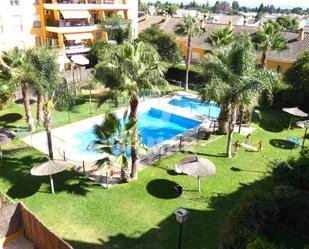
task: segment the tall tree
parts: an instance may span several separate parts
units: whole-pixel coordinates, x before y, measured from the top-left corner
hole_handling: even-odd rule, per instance
[[[309,76],[308,78],[309,72],[309,49],[300,54],[293,64],[291,68],[289,68],[285,74],[284,79],[289,85],[291,88],[288,93],[290,102],[289,104],[293,105],[297,105],[304,109],[305,111],[309,111],[308,99],[309,97]]]
[[[212,32],[209,37],[207,41],[209,43],[210,43],[213,48],[218,48],[226,46],[232,43],[234,38],[233,30],[228,27],[222,27],[224,28],[219,28]]]
[[[130,122],[128,122],[128,113],[129,112],[125,111],[121,119],[114,113],[106,113],[103,122],[99,125],[95,125],[95,132],[98,138],[95,142],[94,146],[97,151],[106,155],[104,158],[98,160],[96,163],[97,167],[113,166],[121,169],[122,175],[122,180],[127,180],[127,177],[125,173],[129,166],[129,154],[127,151],[130,146],[130,141],[132,136],[134,136],[134,131],[137,125]],[[136,146],[140,149],[148,149],[138,141]]]
[[[59,66],[56,61],[56,56],[55,51],[49,49],[44,47],[42,47],[31,50],[31,62],[35,70],[36,77],[35,78],[35,83],[38,89],[42,96],[43,100],[44,126],[46,133],[47,137],[47,141],[49,153],[49,158],[52,159],[54,158],[53,152],[51,131],[52,127],[52,112],[54,109],[56,103],[64,92],[62,88],[61,88],[63,80],[61,74],[59,70]]]
[[[235,10],[239,10],[239,6],[240,8],[238,1],[233,1],[232,4],[232,9]]]
[[[175,37],[174,37],[160,29],[160,27],[159,26],[154,24],[150,27],[142,31],[139,35],[139,40],[140,40],[146,43],[150,43],[151,45],[155,46],[162,60],[175,64],[181,61],[182,56],[181,51],[178,45],[177,45]]]
[[[270,92],[272,83],[275,79],[275,78],[272,72],[265,70],[255,70],[255,52],[254,47],[248,35],[240,34],[231,46],[215,54],[209,56],[209,58],[204,65],[205,71],[212,75],[209,81],[201,91],[201,97],[205,100],[213,100],[221,104],[221,111],[225,116],[227,113],[228,133],[228,138],[226,154],[229,158],[232,156],[231,151],[232,141],[235,123],[236,123],[236,114],[240,107],[252,108],[256,105],[261,94],[266,90]]]
[[[123,43],[125,40],[129,40],[132,39],[132,34],[131,23],[130,21],[125,19],[121,16],[117,14],[113,14],[109,17],[106,17],[99,25],[100,28],[107,33],[109,41],[110,40],[114,40],[119,44]]]
[[[294,18],[292,18],[288,16],[281,16],[276,19],[276,23],[277,23],[284,29],[296,31],[299,30],[300,27],[298,21]]]
[[[97,65],[95,75],[96,79],[106,85],[107,79],[111,80],[114,84],[110,84],[112,92],[116,89],[123,94],[125,91],[129,97],[130,112],[129,117],[131,123],[135,125],[134,131],[131,137],[130,147],[131,153],[131,172],[130,177],[133,179],[137,179],[137,155],[138,133],[137,125],[138,121],[138,115],[137,111],[139,102],[139,95],[145,90],[149,90],[155,92],[160,92],[160,88],[168,86],[166,80],[163,78],[165,69],[163,65],[155,48],[148,44],[141,42],[126,42],[122,45],[110,48],[102,59]]]
[[[30,103],[30,97],[28,84],[33,84],[35,77],[33,66],[30,61],[29,50],[23,50],[16,47],[10,51],[2,52],[1,57],[1,77],[8,81],[12,84],[16,84],[16,86],[20,86],[23,99],[24,109],[25,109],[26,121],[31,132],[35,130],[35,128],[31,110]]]
[[[174,29],[175,33],[178,35],[187,37],[187,45],[185,58],[186,64],[186,77],[185,88],[186,92],[188,90],[189,78],[189,71],[191,62],[192,44],[192,38],[195,36],[202,36],[206,32],[205,30],[198,19],[194,17],[189,15],[185,15],[181,20],[179,23],[177,23]]]
[[[254,34],[252,39],[256,47],[256,49],[262,52],[261,63],[262,67],[264,68],[266,67],[267,59],[267,52],[270,51],[282,51],[286,49],[288,47],[284,38],[281,34],[275,27],[274,25],[270,23],[266,23],[265,25],[259,28],[255,34]]]

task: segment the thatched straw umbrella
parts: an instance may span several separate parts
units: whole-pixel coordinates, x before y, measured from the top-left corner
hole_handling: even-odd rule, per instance
[[[51,188],[53,194],[54,192],[54,187],[52,175],[63,171],[69,166],[69,163],[67,161],[61,160],[49,160],[45,162],[35,166],[30,171],[32,175],[39,176],[50,176]]]
[[[6,130],[4,129],[0,129],[0,159],[2,159],[2,153],[1,146],[5,145],[9,143],[15,138],[15,134],[11,131]]]
[[[200,177],[214,175],[216,172],[216,168],[214,164],[212,162],[205,158],[195,156],[191,156],[183,159],[177,167],[177,172],[181,172],[188,175],[192,176],[196,176],[198,179],[198,190],[200,193]]]
[[[292,107],[294,108],[282,108],[283,111],[290,114],[294,116],[303,117],[307,117],[308,115],[308,114],[302,111],[297,107]],[[291,127],[292,121],[291,119],[289,125],[288,129],[292,128]]]

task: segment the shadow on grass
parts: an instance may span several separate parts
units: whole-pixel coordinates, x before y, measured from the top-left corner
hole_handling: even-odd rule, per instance
[[[260,113],[254,113],[253,118],[253,122],[255,122],[259,124],[259,126],[265,130],[272,132],[280,132],[288,128],[290,120],[291,117],[280,109],[270,108],[260,108]]]
[[[211,154],[199,152],[186,150],[181,150],[182,153],[192,154],[205,156],[214,157],[226,157],[226,153],[223,153]]]
[[[268,172],[264,171],[251,170],[247,169],[242,169],[235,167],[231,167],[230,169],[235,172],[239,172],[243,171],[247,172],[260,173],[266,174]]]
[[[0,117],[0,123],[5,124],[13,123],[18,121],[24,117],[21,114],[17,113],[7,113],[9,114],[5,114],[1,116]]]
[[[297,145],[294,143],[286,140],[280,139],[272,139],[269,141],[272,146],[278,148],[287,150],[291,150],[297,148]]]
[[[38,192],[50,192],[50,178],[47,176],[32,176],[30,173],[30,168],[46,159],[44,155],[28,147],[23,147],[5,151],[3,160],[0,161],[0,176],[10,183],[11,187],[7,190],[7,194],[12,198],[22,199],[33,195]],[[77,195],[85,196],[90,188],[98,186],[95,182],[91,181],[75,172],[66,170],[66,171],[53,175],[54,184],[56,192],[65,192]]]
[[[266,189],[270,188],[270,182],[268,178],[250,184],[242,184],[237,191],[230,194],[213,193],[210,197],[193,193],[193,197],[182,196],[184,204],[187,197],[192,201],[203,203],[209,207],[207,211],[188,209],[190,213],[189,217],[183,228],[183,248],[206,249],[210,249],[219,248],[220,241],[224,238],[224,226],[230,212],[236,204],[240,202],[242,198],[248,194],[253,193],[262,189]],[[177,248],[177,244],[179,231],[179,223],[175,220],[175,216],[172,211],[164,220],[149,230],[145,232],[134,231],[133,234],[127,235],[121,233],[111,236],[104,240],[98,238],[96,243],[89,243],[81,241],[71,240],[66,240],[76,249],[111,249],[116,248],[137,249],[141,249],[145,248],[150,249],[164,249]],[[143,217],[135,217],[138,219],[143,219]],[[162,187],[158,186],[156,188],[162,189]],[[191,198],[196,198],[195,200]]]
[[[174,199],[179,197],[181,195],[173,188],[178,185],[177,183],[169,180],[163,179],[156,179],[149,182],[148,183],[146,187],[148,193],[153,196],[157,198],[164,199]]]

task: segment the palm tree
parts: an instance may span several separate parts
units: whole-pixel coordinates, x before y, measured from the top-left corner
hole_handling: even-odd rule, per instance
[[[182,36],[187,36],[187,48],[185,60],[186,64],[186,73],[185,84],[185,88],[186,92],[188,90],[189,74],[189,69],[191,61],[192,43],[192,38],[195,36],[202,36],[205,32],[205,30],[198,19],[192,16],[188,15],[185,15],[181,20],[175,27],[174,30],[177,35]]]
[[[270,51],[282,51],[286,49],[288,47],[284,38],[279,31],[274,25],[270,23],[266,23],[264,26],[260,27],[257,31],[253,36],[252,41],[254,42],[256,49],[262,52],[261,63],[262,67],[264,68],[266,67],[267,57],[267,52]]]
[[[136,128],[136,124],[131,123],[133,122],[128,122],[128,113],[126,110],[123,115],[122,119],[118,118],[115,113],[109,113],[105,114],[104,121],[99,125],[95,125],[95,132],[98,138],[95,142],[95,147],[97,151],[106,155],[105,157],[97,161],[96,164],[99,167],[109,166],[111,165],[121,169],[122,175],[122,179],[125,180],[127,179],[125,172],[128,168],[129,163],[129,156],[126,150],[129,148],[130,144],[131,137],[134,136],[134,129]],[[138,148],[142,148],[146,149],[146,147],[139,144]]]
[[[33,84],[35,77],[33,66],[30,61],[29,50],[22,50],[17,47],[9,51],[2,52],[1,57],[1,78],[21,87],[21,92],[22,94],[26,117],[26,121],[29,127],[30,131],[34,131],[35,129],[31,110],[30,101],[30,97],[29,93],[28,84]]]
[[[111,93],[127,93],[129,97],[130,110],[129,119],[135,126],[130,145],[131,155],[131,172],[130,177],[133,179],[137,179],[137,170],[136,166],[137,156],[138,132],[137,125],[138,119],[137,110],[139,102],[139,96],[144,90],[148,90],[159,93],[161,88],[167,86],[167,81],[163,78],[165,69],[162,63],[159,59],[159,56],[154,47],[148,44],[144,44],[143,42],[125,42],[124,44],[108,49],[96,67],[95,77],[99,81],[106,85],[108,80]]]
[[[228,27],[223,27],[225,28],[219,28],[212,32],[206,42],[210,43],[210,45],[214,48],[218,48],[226,46],[232,43],[234,37],[233,30]]]
[[[208,60],[205,62],[204,67],[212,76],[209,83],[204,87],[201,93],[203,98],[207,100],[214,100],[221,104],[221,110],[225,115],[227,112],[228,134],[228,140],[226,153],[229,158],[231,157],[231,149],[233,133],[236,120],[236,113],[240,107],[252,108],[256,105],[261,94],[266,91],[270,94],[271,88],[271,84],[275,79],[274,75],[271,71],[255,69],[255,52],[254,47],[248,35],[240,34],[235,41],[230,47],[220,51],[215,55],[210,55]]]
[[[59,66],[56,61],[56,55],[54,51],[44,47],[42,47],[31,50],[31,62],[35,70],[35,83],[37,91],[42,94],[43,102],[43,109],[44,127],[47,135],[47,139],[49,154],[49,158],[52,159],[54,158],[52,144],[51,130],[52,128],[52,112],[54,109],[57,102],[64,93],[65,91],[63,84],[62,85],[63,80],[59,70]]]

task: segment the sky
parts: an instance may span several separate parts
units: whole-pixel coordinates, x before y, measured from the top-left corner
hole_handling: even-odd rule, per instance
[[[264,5],[268,5],[273,4],[276,8],[280,7],[281,8],[291,8],[296,7],[309,8],[309,0],[271,0],[273,1],[265,0],[238,0],[239,4],[242,6],[252,7],[259,6],[262,2]],[[167,1],[173,3],[181,3],[179,2],[188,3],[192,1],[193,0],[161,0],[161,2],[165,2]],[[196,2],[201,4],[207,2],[207,0],[195,0]],[[212,6],[217,1],[215,0],[209,0],[209,4]],[[154,2],[157,0],[149,0],[149,2]],[[147,0],[143,0],[143,2],[148,2]],[[231,3],[232,3],[232,0],[227,0]]]

